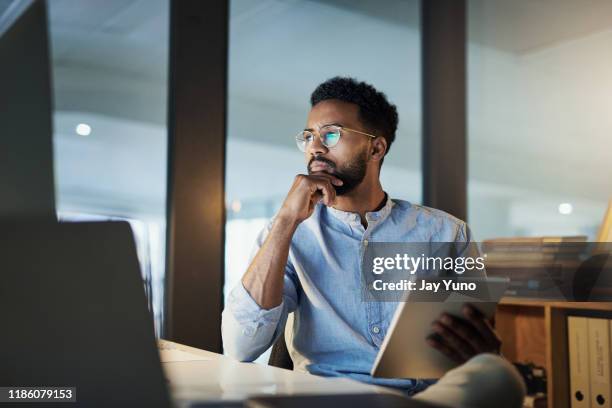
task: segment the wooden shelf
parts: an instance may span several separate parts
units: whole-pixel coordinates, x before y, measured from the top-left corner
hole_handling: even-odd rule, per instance
[[[529,298],[509,297],[503,297],[499,303],[499,305],[505,306],[506,305],[515,306],[546,307],[550,307],[562,309],[589,310],[606,311],[612,311],[612,302],[567,302],[556,300],[545,300]]]
[[[545,300],[529,298],[505,297],[499,303],[496,315],[496,329],[503,342],[502,349],[503,355],[511,361],[525,363],[529,362],[545,367],[547,375],[548,406],[556,408],[570,408],[569,389],[569,377],[567,331],[567,316],[576,314],[582,315],[612,318],[612,302],[564,302],[557,300]]]

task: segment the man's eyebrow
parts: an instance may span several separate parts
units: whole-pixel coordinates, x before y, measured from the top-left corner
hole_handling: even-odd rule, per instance
[[[335,123],[328,123],[321,126],[321,128],[329,126],[336,126],[343,127],[343,125],[339,123],[333,122]],[[305,128],[304,131],[309,131],[311,132],[315,129],[309,128]]]

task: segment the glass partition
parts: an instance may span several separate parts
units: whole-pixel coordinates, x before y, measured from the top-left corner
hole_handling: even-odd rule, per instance
[[[594,239],[612,193],[610,178],[612,174],[611,148],[612,117],[609,113],[612,99],[612,55],[609,51],[612,46],[612,3],[605,1],[574,2],[565,0],[549,2],[490,0],[469,0],[468,5],[469,41],[468,45],[469,221],[478,238],[548,235],[584,235]]]
[[[166,118],[169,0],[119,0],[105,1],[83,0],[55,0],[48,2],[49,8],[54,95],[54,149],[57,211],[61,220],[119,219],[129,221],[133,228],[143,275],[155,321],[158,335],[161,329],[163,304],[163,284],[165,269],[165,225],[167,154],[167,139]]]

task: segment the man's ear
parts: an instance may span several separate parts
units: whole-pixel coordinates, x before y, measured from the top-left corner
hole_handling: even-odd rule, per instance
[[[387,149],[387,140],[383,137],[378,137],[375,139],[373,139],[371,151],[371,156],[373,160],[377,161],[381,161],[384,157],[386,153]]]

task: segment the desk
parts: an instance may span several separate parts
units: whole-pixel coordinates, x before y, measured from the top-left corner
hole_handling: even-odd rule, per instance
[[[178,406],[186,406],[187,401],[201,400],[210,401],[240,401],[255,395],[329,394],[358,393],[394,393],[395,391],[381,387],[362,383],[346,378],[327,378],[254,363],[242,363],[223,355],[160,339],[158,343],[163,368],[167,379],[172,397]]]

